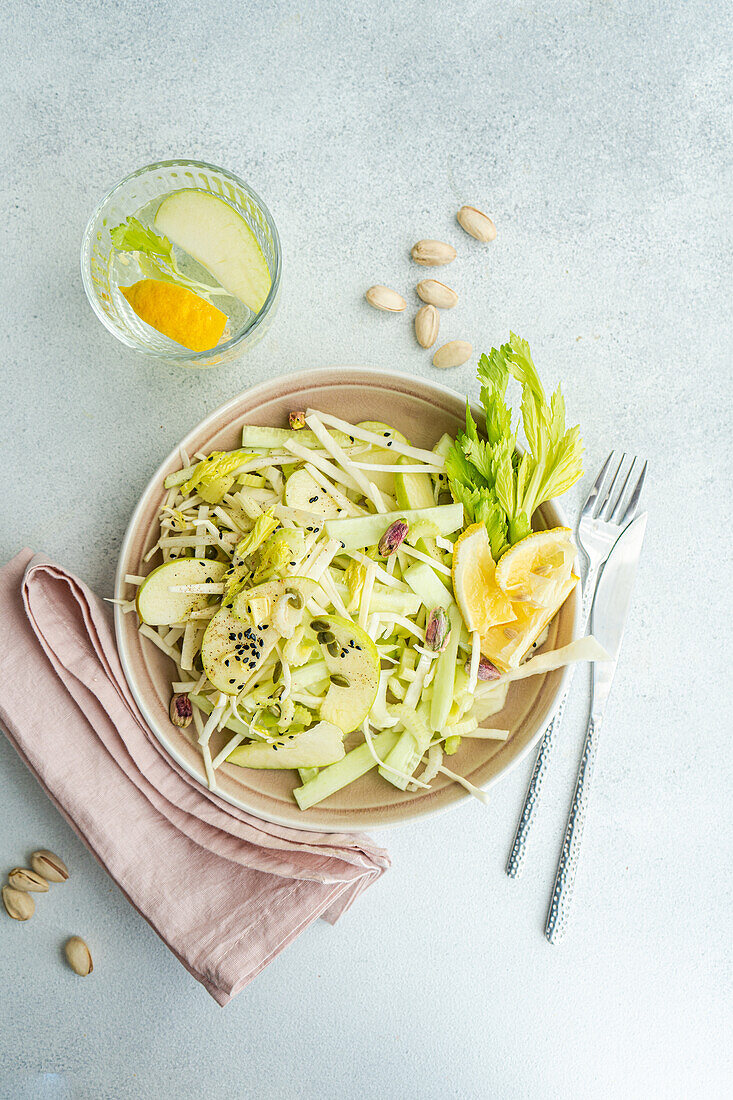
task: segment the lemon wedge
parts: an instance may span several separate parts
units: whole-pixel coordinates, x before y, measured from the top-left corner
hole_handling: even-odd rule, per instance
[[[511,623],[517,616],[507,595],[497,584],[495,564],[491,554],[487,531],[483,523],[475,523],[466,528],[455,542],[453,554],[452,578],[455,597],[468,631],[478,631],[482,636],[497,624]]]
[[[543,632],[579,579],[572,572],[575,553],[569,528],[558,528],[533,533],[508,550],[496,566],[491,555],[487,532],[484,524],[474,524],[467,528],[455,543],[453,558],[453,584],[456,601],[469,631],[479,631],[482,651],[503,673],[518,666],[526,653]]]
[[[495,625],[481,635],[481,652],[504,673],[517,667],[526,653],[543,632],[575,586],[579,578],[571,572],[566,580],[558,584],[553,605],[536,608],[525,602],[512,602],[511,605],[516,617],[509,623]]]
[[[571,574],[576,551],[572,541],[570,528],[558,527],[552,529],[533,532],[510,548],[502,557],[496,567],[496,582],[512,602],[526,603],[533,608],[557,607],[559,595]]]

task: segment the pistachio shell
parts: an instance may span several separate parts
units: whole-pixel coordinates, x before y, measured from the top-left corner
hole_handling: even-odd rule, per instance
[[[28,892],[16,889],[8,885],[2,886],[2,900],[5,908],[9,916],[15,920],[20,921],[25,921],[29,919],[35,911],[35,903],[33,898]]]
[[[424,239],[417,242],[411,250],[412,259],[417,263],[424,266],[440,266],[452,262],[456,257],[456,250],[450,245],[441,241],[429,239]]]
[[[471,357],[473,350],[472,345],[466,341],[459,340],[455,340],[447,343],[437,350],[433,358],[433,365],[439,368],[449,368],[459,366],[466,362]]]
[[[457,212],[457,219],[462,228],[470,235],[481,242],[489,242],[494,240],[497,234],[497,230],[491,218],[473,206],[464,206]]]
[[[8,881],[11,887],[17,890],[36,892],[47,892],[49,888],[47,880],[34,871],[23,868],[15,868],[8,873]]]
[[[449,309],[455,307],[458,301],[458,295],[454,290],[438,280],[432,279],[426,279],[419,282],[416,287],[417,293],[422,301],[441,309]]]
[[[30,861],[32,869],[49,882],[60,883],[66,881],[69,877],[69,872],[62,859],[49,850],[37,850],[32,855]]]
[[[79,936],[74,936],[69,939],[65,945],[65,954],[70,967],[77,974],[84,977],[93,971],[93,964],[90,951],[86,943]]]
[[[427,304],[421,307],[418,311],[415,317],[415,333],[418,343],[424,348],[429,348],[436,342],[439,330],[439,315],[435,306]]]
[[[374,285],[367,290],[365,297],[368,303],[375,308],[383,311],[394,312],[400,312],[405,310],[407,304],[404,298],[395,291],[385,286],[379,285]]]

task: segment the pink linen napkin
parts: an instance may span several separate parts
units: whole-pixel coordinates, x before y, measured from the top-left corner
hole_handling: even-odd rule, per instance
[[[362,835],[308,833],[267,823],[231,806],[190,778],[164,751],[144,723],[125,681],[117,653],[107,606],[79,580],[44,558],[25,549],[0,570],[0,620],[6,642],[0,649],[0,719],[9,739],[53,802],[128,898],[194,977],[223,1006],[320,915],[332,923],[391,865],[387,853]]]

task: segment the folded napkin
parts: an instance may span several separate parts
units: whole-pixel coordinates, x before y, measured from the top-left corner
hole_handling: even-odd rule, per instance
[[[0,719],[9,739],[59,810],[136,908],[194,977],[223,1006],[320,915],[332,923],[390,866],[388,854],[362,835],[306,832],[270,824],[231,806],[190,778],[164,751],[145,724],[124,679],[107,606],[76,578],[48,560],[25,549],[0,570],[0,617],[6,642],[0,649]]]

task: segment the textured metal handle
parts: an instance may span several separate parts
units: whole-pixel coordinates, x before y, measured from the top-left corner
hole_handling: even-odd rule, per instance
[[[593,772],[601,723],[601,716],[590,717],[572,803],[568,820],[546,923],[545,934],[549,942],[556,945],[561,942],[567,929],[570,909],[589,797],[590,785]]]
[[[526,793],[515,835],[506,866],[506,872],[509,877],[518,878],[523,868],[528,840],[541,790],[561,725],[575,667],[571,666],[567,687],[558,705],[556,713],[542,738]],[[580,637],[585,636],[591,609],[598,569],[589,569],[584,588],[581,612]]]

